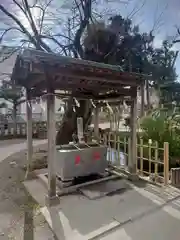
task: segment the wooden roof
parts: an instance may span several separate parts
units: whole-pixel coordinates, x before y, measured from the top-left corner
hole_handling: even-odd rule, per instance
[[[124,72],[120,66],[111,65],[84,60],[61,56],[55,54],[47,53],[31,49],[26,49],[18,55],[13,71],[12,78],[15,84],[32,90],[36,94],[45,91],[49,88],[56,90],[62,90],[75,97],[91,99],[100,99],[115,98],[132,95],[135,88],[139,86],[143,80],[141,75],[134,73]]]

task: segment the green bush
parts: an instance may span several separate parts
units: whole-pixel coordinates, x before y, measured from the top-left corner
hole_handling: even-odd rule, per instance
[[[169,114],[162,112],[158,112],[160,113],[154,116],[153,114],[142,119],[140,125],[143,131],[143,139],[148,142],[149,139],[152,139],[152,141],[158,141],[160,147],[163,147],[164,142],[169,142],[169,148],[170,160],[172,164],[173,160],[179,160],[180,158],[180,115],[174,114]]]

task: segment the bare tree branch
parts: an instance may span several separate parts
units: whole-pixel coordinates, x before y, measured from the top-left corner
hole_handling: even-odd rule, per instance
[[[40,39],[42,38],[39,38],[39,34],[37,29],[36,26],[35,22],[32,15],[29,5],[27,0],[23,0],[25,7],[26,10],[28,14],[30,20],[30,24],[34,33],[36,40],[36,44],[38,48],[41,48],[41,45],[46,51],[51,52],[52,52],[50,48]]]
[[[141,11],[144,6],[145,6],[146,0],[142,0],[144,1],[142,3],[139,7],[138,4],[135,5],[132,11],[128,14],[127,18],[133,18],[137,13]]]
[[[92,10],[91,8],[92,0],[81,0],[82,4],[83,14],[84,12],[84,17],[80,24],[79,28],[76,33],[75,36],[74,41],[74,45],[77,51],[81,58],[83,58],[83,51],[81,43],[81,38],[83,33],[85,29],[89,23],[90,18],[91,16]]]
[[[177,27],[177,31],[180,36],[180,29],[178,28]]]
[[[13,30],[20,31],[22,33],[24,33],[22,30],[17,27],[12,27],[5,29],[0,38],[0,45],[1,43],[3,40],[3,39],[7,33]]]
[[[10,52],[7,56],[3,57],[4,58],[0,60],[0,64],[1,63],[8,59],[9,58],[20,49],[23,47],[24,43],[24,41],[19,47],[15,48],[14,49],[14,50]]]
[[[172,63],[172,66],[171,66],[173,69],[176,62],[177,58],[179,54],[179,51],[176,51],[174,59]]]
[[[158,2],[157,4],[155,13],[153,27],[152,28],[152,32],[156,30],[155,29],[157,30],[159,28],[163,25],[162,18],[164,14],[164,13],[167,9],[168,7],[168,3],[164,6],[164,10],[163,8],[162,10],[158,16],[157,17],[158,9]]]
[[[21,6],[22,5],[15,0],[12,0],[16,6],[18,6],[21,11],[23,12],[26,17],[27,17],[27,15],[25,9]]]
[[[174,40],[173,43],[180,43],[180,40]]]
[[[46,12],[47,9],[53,0],[50,0],[46,5],[44,8],[43,10],[42,8],[42,16],[40,22],[40,28],[39,31],[41,35],[42,31],[42,30],[45,16]]]
[[[180,39],[175,39],[179,37],[180,37],[180,31],[179,27],[176,26],[177,33],[177,37],[176,35],[173,41],[174,45],[176,43],[180,43]]]
[[[82,0],[79,4],[77,1],[78,0],[74,0],[75,2],[75,4],[77,8],[79,13],[80,21],[83,21],[83,19],[80,6],[83,7],[83,4],[81,4]]]
[[[66,39],[70,41],[71,42],[73,42],[73,39],[65,35],[61,34],[57,33],[59,34],[54,34],[50,36],[55,37],[61,37]]]
[[[34,0],[34,2],[31,6],[29,5],[30,8],[33,8],[37,5],[38,1],[39,0]]]
[[[39,38],[39,34],[36,27],[30,10],[29,7],[27,0],[24,0],[24,5],[25,3],[26,8],[27,9],[23,10],[28,12],[28,20],[30,17],[30,22],[29,22],[32,28],[34,35],[34,36],[31,35],[29,31],[25,28],[18,18],[16,17],[2,6],[2,4],[0,4],[0,10],[9,17],[19,26],[23,33],[27,36],[30,41],[36,48],[36,49],[41,50],[45,49],[46,51],[51,52],[52,52],[51,48],[40,39],[42,38]]]
[[[0,11],[2,12],[11,19],[19,26],[22,31],[22,33],[23,31],[32,43],[32,45],[33,43],[35,47],[36,46],[36,42],[32,35],[30,33],[23,25],[20,20],[11,13],[6,9],[4,8],[2,4],[0,4]],[[42,48],[38,49],[41,50],[41,49]]]
[[[47,39],[51,40],[55,43],[61,48],[62,48],[63,51],[66,56],[68,55],[66,49],[70,46],[66,45],[68,46],[65,46],[58,41],[57,39],[52,36],[43,35],[39,35],[40,38]]]

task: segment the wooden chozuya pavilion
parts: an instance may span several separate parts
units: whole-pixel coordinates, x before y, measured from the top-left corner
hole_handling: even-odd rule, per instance
[[[28,166],[30,170],[33,152],[32,141],[32,111],[28,104],[32,97],[38,94],[47,94],[47,103],[48,135],[48,200],[56,199],[56,133],[55,110],[55,99],[56,91],[62,90],[63,91],[70,96],[76,97],[78,99],[85,99],[102,100],[115,99],[119,100],[125,97],[129,97],[131,101],[131,158],[128,164],[130,174],[136,174],[136,140],[137,118],[137,89],[143,82],[142,76],[138,74],[126,72],[123,72],[120,66],[116,66],[89,61],[71,58],[43,52],[31,49],[26,49],[18,55],[13,71],[12,80],[15,84],[25,88],[27,95],[27,144],[28,152],[27,156]],[[97,135],[98,132],[97,123],[95,127]],[[96,120],[99,112],[96,111]]]

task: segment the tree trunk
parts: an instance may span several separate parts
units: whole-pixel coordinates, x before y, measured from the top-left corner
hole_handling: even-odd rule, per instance
[[[62,120],[62,122],[57,134],[56,139],[56,145],[60,145],[67,144],[71,141],[72,141],[72,135],[75,133],[77,133],[77,117],[83,117],[84,130],[85,130],[91,121],[92,113],[93,108],[91,102],[87,100],[81,100],[79,101],[80,105],[80,107],[75,107],[76,111],[74,113],[73,108],[73,102],[72,98],[67,101],[66,110]]]

